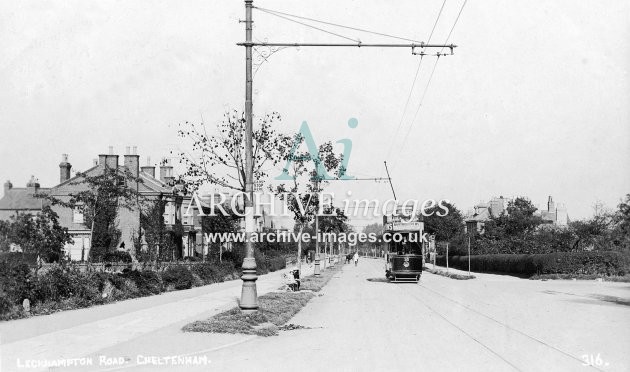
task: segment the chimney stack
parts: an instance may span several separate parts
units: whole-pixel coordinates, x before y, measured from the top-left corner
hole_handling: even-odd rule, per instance
[[[104,165],[111,169],[117,169],[118,167],[118,160],[119,156],[114,154],[113,146],[109,146],[108,151],[109,153],[106,155],[99,155],[99,163]]]
[[[135,154],[131,154],[130,149],[130,147],[127,147],[127,153],[124,157],[124,165],[127,171],[129,171],[133,176],[137,178],[139,175],[139,156]],[[134,151],[136,149],[135,145],[134,147]]]
[[[32,175],[29,181],[26,186],[29,190],[30,191],[35,192],[39,189],[40,185],[38,182],[38,180]]]
[[[170,186],[172,186],[172,184],[174,180],[173,172],[173,168],[170,164],[170,160],[166,158],[163,158],[162,163],[160,167],[160,180]]]
[[[68,154],[62,154],[62,160],[60,164],[59,163],[60,173],[60,183],[62,183],[70,179],[71,175],[71,165],[68,161]]]
[[[7,180],[4,184],[4,194],[2,195],[6,195],[9,190],[12,189],[13,186],[10,180]]]
[[[152,166],[150,162],[150,157],[147,156],[147,162],[146,160],[147,165],[141,167],[141,171],[146,174],[152,176],[150,177],[155,178],[155,166]]]

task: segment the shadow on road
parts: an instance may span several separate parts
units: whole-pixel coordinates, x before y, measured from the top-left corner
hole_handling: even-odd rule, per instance
[[[572,293],[566,292],[560,292],[551,290],[546,290],[541,292],[554,295],[561,294],[568,295],[583,298],[579,300],[573,300],[574,302],[587,303],[592,303],[598,301],[600,301],[618,305],[626,306],[630,306],[630,300],[614,296],[597,294],[580,295]]]
[[[365,280],[372,282],[387,283],[391,282],[388,279],[384,278],[368,278]]]

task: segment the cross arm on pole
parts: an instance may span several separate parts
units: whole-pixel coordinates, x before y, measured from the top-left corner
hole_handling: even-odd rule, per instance
[[[261,46],[284,47],[360,47],[381,47],[404,48],[446,48],[453,49],[458,46],[454,44],[436,44],[414,43],[360,43],[362,42],[354,43],[286,43],[264,42],[240,42],[236,45],[243,46]]]

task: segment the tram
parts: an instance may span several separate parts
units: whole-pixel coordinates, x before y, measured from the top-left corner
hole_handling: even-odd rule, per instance
[[[387,249],[385,274],[387,279],[394,282],[418,282],[421,276],[424,262],[424,247],[422,238],[423,228],[423,222],[416,218],[411,220],[405,220],[405,216],[397,215],[389,215],[383,216],[384,228],[384,238],[389,240]]]

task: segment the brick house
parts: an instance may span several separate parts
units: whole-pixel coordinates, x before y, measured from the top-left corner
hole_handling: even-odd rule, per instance
[[[480,203],[474,206],[474,210],[468,213],[469,214],[465,217],[466,233],[482,233],[485,223],[489,220],[491,216],[496,217],[500,216],[504,212],[506,212],[507,203],[507,199],[502,196],[498,197],[494,197],[487,203]]]
[[[4,192],[3,196],[0,200],[0,220],[8,221],[13,216],[20,214],[25,214],[29,213],[34,215],[41,211],[43,207],[49,204],[45,199],[37,198],[34,195],[38,193],[46,193],[49,189],[40,187],[40,185],[36,178],[33,175],[25,188],[14,188],[12,183],[8,179],[4,184]]]
[[[182,224],[183,236],[177,236],[175,241],[176,247],[173,258],[178,259],[194,254],[197,249],[196,245],[201,242],[201,225],[196,215],[182,220],[182,207],[183,197],[179,195],[176,188],[172,186],[174,180],[173,173],[173,167],[167,162],[159,168],[159,179],[155,176],[156,167],[151,165],[140,166],[139,158],[134,147],[132,152],[128,146],[121,165],[119,155],[112,153],[114,148],[110,147],[109,154],[101,154],[94,162],[93,167],[82,173],[89,175],[95,175],[102,174],[106,166],[121,172],[127,171],[142,182],[130,182],[129,187],[135,188],[141,199],[145,201],[158,200],[166,201],[165,209],[163,217],[167,228],[174,232],[176,225]],[[73,243],[66,245],[66,251],[72,260],[80,260],[88,257],[90,245],[90,228],[84,224],[84,216],[80,209],[75,210],[57,205],[52,207],[59,216],[61,226],[67,227],[73,238]],[[117,222],[121,235],[118,249],[128,251],[134,256],[134,245],[141,233],[140,218],[140,202],[136,201],[136,205],[129,209],[121,208],[118,212]],[[49,195],[62,200],[66,200],[70,198],[69,194],[79,192],[88,187],[80,181],[80,176],[70,177],[72,167],[65,154],[62,161],[59,165],[60,171],[60,183],[49,189]],[[147,243],[143,238],[140,242],[145,250]]]

